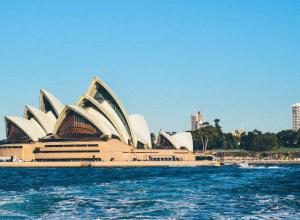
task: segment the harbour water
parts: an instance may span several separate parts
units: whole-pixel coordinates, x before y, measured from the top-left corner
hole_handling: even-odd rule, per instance
[[[216,167],[189,167],[181,168],[177,167],[163,168],[68,168],[64,169],[49,168],[45,169],[37,168],[24,168],[20,169],[14,168],[0,169],[0,219],[96,219],[223,219],[300,219],[300,165],[289,165],[287,166],[260,166],[253,168],[240,168],[232,166]]]

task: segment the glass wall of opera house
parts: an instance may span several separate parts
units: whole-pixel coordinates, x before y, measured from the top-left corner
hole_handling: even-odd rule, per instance
[[[128,115],[124,107],[119,99],[114,93],[103,81],[98,78],[94,78],[86,93],[80,97],[75,105],[64,105],[60,100],[50,93],[44,90],[40,90],[39,107],[25,106],[23,117],[5,116],[6,132],[7,139],[2,141],[0,147],[0,157],[2,161],[6,159],[10,161],[31,162],[101,162],[126,161],[195,161],[195,155],[193,152],[193,143],[191,134],[187,132],[178,133],[174,135],[170,135],[166,132],[160,131],[155,146],[152,146],[149,127],[144,117],[138,114]]]

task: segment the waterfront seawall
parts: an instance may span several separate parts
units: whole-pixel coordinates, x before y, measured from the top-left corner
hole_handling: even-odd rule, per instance
[[[216,161],[175,161],[177,162],[171,161],[110,161],[108,162],[1,162],[0,164],[0,168],[3,167],[170,167],[175,166],[179,167],[200,166],[220,166],[220,163]]]

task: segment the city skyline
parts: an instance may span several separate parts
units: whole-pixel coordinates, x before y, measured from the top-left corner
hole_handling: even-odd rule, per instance
[[[0,35],[1,109],[0,138],[5,138],[4,115],[23,115],[23,106],[27,104],[38,106],[36,99],[39,89],[46,89],[58,96],[65,103],[74,104],[77,97],[83,93],[92,76],[98,76],[107,81],[123,101],[130,114],[138,112],[146,117],[152,132],[157,134],[159,129],[177,131],[190,129],[190,115],[200,109],[211,124],[216,117],[220,119],[222,128],[228,132],[242,127],[246,130],[259,129],[265,131],[277,131],[291,128],[291,104],[300,102],[299,72],[300,66],[298,60],[300,48],[298,41],[300,34],[300,17],[299,13],[300,3],[268,2],[243,2],[229,1],[223,3],[196,1],[182,2],[175,5],[170,1],[159,2],[135,1],[131,4],[124,2],[94,2],[93,6],[86,4],[53,1],[51,2],[37,2],[29,7],[23,1],[16,4],[8,1],[0,10],[0,26],[3,33]],[[59,3],[60,9],[56,7]]]

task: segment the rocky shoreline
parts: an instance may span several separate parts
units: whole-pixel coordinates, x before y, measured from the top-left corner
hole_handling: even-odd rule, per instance
[[[245,162],[249,163],[250,164],[271,164],[269,165],[276,164],[300,164],[300,152],[246,152],[248,151],[240,152],[239,151],[233,152],[222,152],[212,151],[207,153],[211,154],[220,159],[221,163],[226,164],[239,164]]]
[[[294,164],[300,164],[300,160],[273,160],[259,159],[255,160],[243,159],[224,159],[226,160],[221,160],[222,162],[222,164],[231,165],[229,164],[235,165],[240,164],[246,162],[253,165],[277,165]]]

